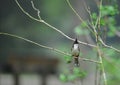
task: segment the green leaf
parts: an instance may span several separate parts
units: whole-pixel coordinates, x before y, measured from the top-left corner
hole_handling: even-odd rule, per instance
[[[79,74],[81,72],[79,68],[77,67],[76,66],[73,70],[74,75],[75,74]]]
[[[111,25],[110,27],[110,31],[114,33],[116,32],[116,30],[115,26]]]
[[[73,70],[73,74],[77,77],[84,78],[86,76],[86,72],[77,67],[76,66]]]
[[[101,10],[102,17],[107,15],[111,15],[112,16],[119,13],[118,8],[117,6],[108,5],[106,6],[101,6],[100,10]]]
[[[76,78],[76,76],[71,74],[72,75],[68,75],[68,80],[70,81],[74,81]]]
[[[116,23],[115,18],[113,17],[109,17],[108,20],[109,23],[107,24],[111,25],[115,25]]]
[[[103,17],[109,14],[107,9],[103,6],[102,5],[101,12],[101,16]]]
[[[103,18],[100,20],[100,24],[103,26],[107,24],[106,23],[104,19]]]
[[[72,59],[72,57],[70,56],[64,56],[64,58],[67,63],[71,63]]]
[[[97,14],[96,13],[92,13],[91,19],[92,18],[94,20],[98,19],[97,18]]]
[[[105,53],[105,55],[110,57],[114,55],[115,55],[115,51],[111,49],[103,49]]]
[[[114,37],[116,35],[112,32],[110,31],[106,34],[110,37]]]
[[[74,32],[78,35],[82,35],[83,33],[80,27],[81,26],[77,26],[74,30]]]
[[[78,35],[86,35],[90,33],[88,30],[83,28],[83,30],[81,26],[77,26],[74,30],[74,32]]]
[[[63,82],[67,82],[67,76],[64,74],[60,74],[59,79]]]
[[[87,27],[87,21],[86,23],[85,21],[81,23],[81,27],[83,28]]]
[[[116,29],[113,25],[109,25],[109,29],[108,33],[107,33],[109,37],[114,37],[115,35]]]

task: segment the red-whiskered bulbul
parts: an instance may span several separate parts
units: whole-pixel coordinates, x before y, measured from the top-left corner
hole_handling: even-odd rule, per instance
[[[73,58],[74,58],[74,62],[75,66],[77,66],[78,68],[79,64],[79,59],[78,59],[80,51],[79,44],[77,38],[76,38],[74,42],[71,50]]]

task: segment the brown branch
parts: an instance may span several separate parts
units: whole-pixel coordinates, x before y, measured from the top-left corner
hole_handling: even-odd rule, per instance
[[[29,14],[29,13],[24,10],[17,0],[15,0],[15,1],[24,14],[25,14],[30,18],[33,20],[37,21],[44,24],[49,27],[56,31],[68,39],[74,41],[74,39],[70,37],[60,30],[53,26],[48,23],[42,19],[41,20],[40,14],[39,16],[40,11],[35,7],[33,2],[31,2],[32,4],[33,9],[37,11],[38,17],[40,17],[39,19],[35,18]],[[86,45],[92,47],[97,47],[95,45],[89,44],[81,41],[77,41],[81,44]]]
[[[3,32],[0,32],[0,35],[4,35],[9,36],[16,38],[21,39],[25,41],[33,44],[46,49],[52,50],[56,52],[64,55],[71,56],[71,54],[66,52],[64,52],[55,48],[54,48],[40,44],[31,40],[21,37],[17,35],[12,34]],[[94,60],[83,58],[78,58],[84,61],[87,61],[97,63],[99,64],[99,62]]]

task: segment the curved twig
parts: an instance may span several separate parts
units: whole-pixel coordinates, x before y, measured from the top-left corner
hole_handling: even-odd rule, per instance
[[[81,22],[85,23],[85,22],[82,18],[73,7],[70,2],[69,0],[66,0],[69,6],[75,14],[79,19]],[[85,24],[90,31],[94,34],[94,33],[91,29],[88,24]]]
[[[48,23],[42,19],[40,17],[39,19],[35,18],[29,14],[29,13],[24,10],[17,0],[15,0],[15,1],[24,14],[25,14],[30,18],[34,20],[44,24],[49,27],[60,33],[62,35],[68,39],[74,41],[74,39],[70,37],[60,30],[53,26]],[[81,44],[86,45],[92,47],[97,47],[95,45],[89,44],[81,41],[77,41]],[[33,9],[35,10],[36,9],[34,5],[33,4],[32,2],[32,6],[34,6]],[[39,11],[40,10],[36,10],[38,14]],[[39,14],[39,16],[40,16],[40,15]]]
[[[20,39],[21,39],[28,42],[43,48],[55,51],[55,52],[69,56],[71,56],[71,54],[66,52],[64,52],[55,48],[50,47],[43,45],[40,44],[31,40],[24,38],[20,36],[8,33],[2,32],[0,32],[0,35],[4,35],[14,37]],[[79,58],[80,60],[92,62],[100,64],[99,63],[101,62],[93,60],[84,58]]]

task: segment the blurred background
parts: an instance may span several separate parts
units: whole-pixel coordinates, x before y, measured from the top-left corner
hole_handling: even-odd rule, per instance
[[[15,38],[8,36],[0,35],[0,85],[75,85],[76,83],[72,81],[63,83],[64,82],[61,82],[59,78],[59,74],[63,72],[67,73],[67,72],[75,67],[71,64],[67,64],[65,60],[64,55],[62,54],[57,53],[51,50],[45,49],[32,44],[20,39]],[[44,45],[59,49],[66,52],[70,52],[71,50],[72,44],[73,42],[67,39],[59,33],[55,31],[43,24],[30,19],[30,18],[23,13],[17,5],[14,0],[0,0],[0,32],[5,32],[17,35],[31,40],[41,44]],[[36,7],[40,9],[40,14],[42,18],[43,19],[50,24],[56,27],[63,32],[73,38],[76,38],[76,35],[78,32],[81,33],[78,38],[82,41],[89,43],[94,44],[94,40],[90,35],[90,34],[84,35],[82,30],[78,30],[78,26],[82,23],[79,20],[72,11],[65,0],[34,0],[34,3]],[[108,58],[112,63],[105,62],[106,70],[108,74],[108,81],[110,81],[109,85],[119,85],[120,81],[120,74],[118,74],[120,66],[119,65],[120,61],[119,59],[120,53],[117,53],[112,50],[105,49]],[[88,62],[84,61],[79,61],[81,62],[81,66],[80,68],[85,70],[87,74],[82,81],[83,81],[83,85],[94,85],[95,75],[95,63]],[[71,3],[78,13],[83,19],[83,20],[87,20],[89,16],[83,4],[83,0],[70,0]],[[95,51],[91,48],[83,45],[80,45],[81,52],[81,56],[87,58],[91,59],[95,59],[96,55]],[[107,44],[112,45],[117,48],[120,49],[120,34],[119,32],[120,30],[116,28],[118,33],[111,36],[107,37]],[[19,0],[19,2],[25,10],[33,16],[37,18],[37,14],[35,10],[32,8],[30,0]],[[97,5],[96,6],[97,0],[85,0],[86,4],[90,7],[92,12],[98,12]],[[120,22],[119,23],[120,18],[119,15],[115,15],[116,25],[119,26]],[[112,3],[112,1],[110,0],[105,0],[103,4],[107,4],[108,2]],[[120,1],[119,0],[117,2],[118,7],[120,3]],[[85,33],[86,34],[86,31],[84,31]],[[87,33],[89,33],[88,30]],[[119,6],[118,9],[119,11]]]

